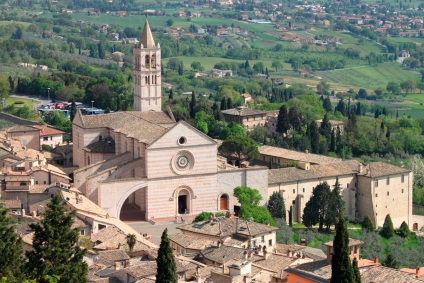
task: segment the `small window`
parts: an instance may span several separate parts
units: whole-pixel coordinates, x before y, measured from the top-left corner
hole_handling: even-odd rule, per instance
[[[378,194],[375,194],[375,197],[378,197]]]
[[[295,200],[294,201],[293,199],[292,204],[295,204]]]
[[[305,188],[303,188],[303,193],[305,193]]]
[[[272,246],[272,239],[269,239],[269,241],[268,245],[271,246]]]
[[[262,156],[263,161],[265,161],[265,156]]]
[[[83,235],[84,237],[85,233],[85,232],[82,228],[80,231],[80,235]]]
[[[347,188],[349,188],[349,182],[346,187]]]
[[[47,182],[45,181],[42,183],[47,184]]]
[[[404,193],[404,189],[403,190],[402,188],[401,193]]]
[[[402,175],[401,178],[401,182],[404,183],[404,175]]]
[[[387,177],[386,181],[386,185],[390,185],[390,177]]]
[[[38,184],[38,181],[35,181],[35,184]]]
[[[293,194],[295,194],[295,189],[293,189]]]
[[[50,140],[53,140],[53,136],[50,136]]]
[[[48,137],[43,137],[43,141],[48,141]]]
[[[261,236],[261,242],[264,243],[265,241],[265,237],[263,236]]]
[[[387,196],[389,196],[389,190],[387,193]]]
[[[25,186],[26,184],[26,182],[20,182],[20,186]]]
[[[375,187],[378,187],[378,180],[373,181],[375,182]]]
[[[178,140],[178,144],[181,145],[182,145],[186,143],[186,138],[184,137],[180,137]]]

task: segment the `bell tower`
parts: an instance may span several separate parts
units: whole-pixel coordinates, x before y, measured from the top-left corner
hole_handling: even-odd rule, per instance
[[[135,46],[133,50],[134,58],[134,110],[137,111],[147,112],[152,110],[155,111],[161,111],[161,52],[159,43],[155,44],[147,18],[145,24],[140,40],[140,44]]]

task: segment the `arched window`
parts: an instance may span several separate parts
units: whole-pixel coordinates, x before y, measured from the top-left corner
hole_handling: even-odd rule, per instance
[[[220,210],[228,210],[228,206],[229,202],[228,195],[226,194],[222,194],[220,198],[220,205],[219,203]]]
[[[154,69],[156,68],[156,55],[152,55],[150,67]]]
[[[145,57],[145,68],[149,68],[150,66],[150,57],[151,56],[147,55]]]

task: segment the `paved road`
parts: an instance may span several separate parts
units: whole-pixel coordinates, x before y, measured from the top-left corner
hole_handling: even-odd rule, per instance
[[[165,228],[168,228],[168,235],[177,233],[181,230],[175,228],[181,225],[181,223],[177,224],[174,222],[159,222],[154,225],[153,225],[148,222],[138,222],[134,223],[126,223],[130,226],[137,231],[141,233],[146,233],[152,236],[150,240],[154,243],[160,246],[161,236]]]

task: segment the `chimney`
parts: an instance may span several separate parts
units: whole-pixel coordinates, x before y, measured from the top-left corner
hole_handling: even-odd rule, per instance
[[[235,231],[237,234],[238,230],[238,217],[236,217],[235,221],[236,219],[235,227]]]
[[[209,219],[209,223],[212,223],[213,221],[213,215],[210,215]]]
[[[245,260],[246,259],[247,261],[248,257],[248,252],[245,250],[243,254]]]
[[[253,253],[252,250],[249,250],[248,254],[248,258],[252,258]]]
[[[363,169],[363,165],[364,164],[360,163],[358,165],[358,172],[361,173]]]
[[[221,247],[221,241],[219,239],[217,242],[217,246],[218,248]]]
[[[224,275],[225,273],[225,255],[222,256],[223,260],[222,271]]]
[[[416,276],[418,279],[419,275],[420,267],[416,267]]]
[[[270,224],[269,220],[266,220],[266,225],[269,226],[270,226]]]
[[[374,262],[377,266],[379,263],[379,261],[377,257],[374,258]]]
[[[302,238],[300,241],[300,243],[302,246],[306,246],[306,239]]]

